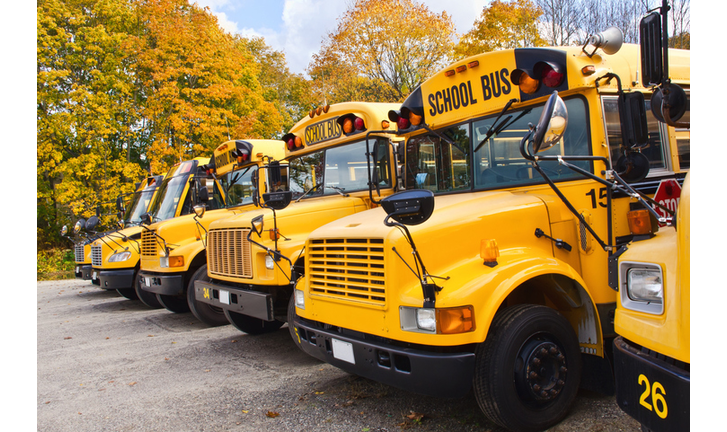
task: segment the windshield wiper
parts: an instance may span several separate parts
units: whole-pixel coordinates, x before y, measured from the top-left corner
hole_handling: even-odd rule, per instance
[[[336,190],[341,196],[347,197],[350,195],[347,193],[345,193],[345,190],[346,189],[335,186],[326,186],[326,188],[328,188]]]
[[[300,200],[308,195],[313,191],[323,185],[323,183],[318,183],[318,184],[312,187],[306,191],[295,201],[296,203],[300,201]]]
[[[473,151],[476,152],[484,145],[491,136],[497,134],[506,127],[504,126],[511,117],[509,116],[502,122],[498,124],[498,122],[505,112],[511,107],[514,102],[517,102],[517,99],[513,98],[514,99],[509,100],[494,122],[492,124],[485,135],[485,138],[481,141]]]

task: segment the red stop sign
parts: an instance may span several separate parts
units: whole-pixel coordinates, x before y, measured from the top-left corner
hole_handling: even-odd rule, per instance
[[[661,181],[655,194],[654,199],[657,203],[676,213],[680,198],[681,188],[678,182],[673,179],[666,179]],[[669,214],[661,208],[653,206],[657,213],[663,217],[669,217]],[[660,224],[660,226],[664,226],[664,224]]]

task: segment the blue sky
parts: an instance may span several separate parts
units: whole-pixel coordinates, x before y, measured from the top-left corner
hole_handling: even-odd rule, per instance
[[[277,50],[284,52],[290,71],[296,73],[304,73],[312,54],[319,51],[323,37],[336,29],[338,19],[347,9],[353,0],[188,0],[203,7],[207,6],[217,18],[222,28],[230,32],[248,36],[252,35],[264,37],[268,45]],[[451,15],[458,33],[462,34],[469,30],[489,0],[423,0],[429,9],[437,14],[445,11]]]

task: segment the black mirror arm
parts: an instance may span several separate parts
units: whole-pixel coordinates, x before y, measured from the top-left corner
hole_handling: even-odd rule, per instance
[[[201,223],[200,223],[196,214],[194,214],[193,218],[196,224],[197,230],[200,237],[202,239],[203,245],[206,249],[206,244],[207,244],[206,240],[208,235],[208,232]],[[204,237],[202,234],[200,230],[200,227],[204,232]]]
[[[251,229],[248,233],[247,238],[248,242],[257,246],[263,249],[267,253],[273,257],[273,260],[283,273],[289,280],[291,283],[294,282],[294,269],[293,262],[286,256],[277,250],[271,249],[262,244],[255,241],[251,238],[253,232]],[[284,259],[289,262],[291,275],[289,276],[284,274],[285,273],[278,263],[280,259]],[[277,249],[277,240],[276,242],[276,249]]]

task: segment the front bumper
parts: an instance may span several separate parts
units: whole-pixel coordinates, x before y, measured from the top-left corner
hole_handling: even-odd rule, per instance
[[[98,286],[103,289],[112,290],[130,288],[134,288],[134,277],[136,270],[132,268],[131,269],[111,270],[107,270],[91,269],[91,279],[93,284]]]
[[[91,280],[92,272],[92,265],[88,264],[84,264],[80,265],[76,265],[75,270],[75,277],[79,279],[86,280]]]
[[[244,290],[236,287],[204,281],[195,281],[195,299],[199,302],[204,303],[227,310],[267,321],[275,321],[274,308],[274,297],[269,293],[250,290]]]
[[[170,296],[181,295],[184,293],[184,274],[174,274],[154,273],[141,271],[139,274],[140,285],[143,290],[157,294]]]
[[[616,396],[619,407],[629,415],[654,432],[673,431],[688,431],[690,426],[690,372],[644,352],[621,337],[614,339],[614,369],[616,381]]]
[[[324,330],[315,323],[296,316],[294,320],[294,329],[301,347],[308,354],[348,372],[409,391],[431,396],[446,397],[462,397],[468,393],[472,385],[476,355],[463,349],[459,352],[437,352],[416,348],[403,348],[378,340],[368,340],[365,334],[349,331]]]

